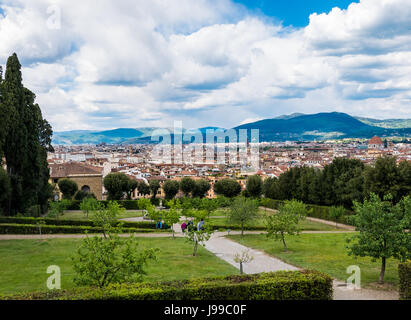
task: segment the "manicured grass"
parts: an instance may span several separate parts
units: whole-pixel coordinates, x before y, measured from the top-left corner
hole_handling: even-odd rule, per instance
[[[352,234],[346,233],[339,233],[337,234],[302,234],[298,236],[287,236],[286,240],[289,251],[285,252],[281,241],[276,241],[273,239],[269,239],[264,235],[246,235],[242,238],[237,235],[230,235],[229,238],[252,248],[259,249],[286,262],[299,267],[318,270],[327,273],[333,277],[344,281],[350,276],[346,272],[347,267],[351,265],[356,265],[360,267],[361,271],[361,285],[365,287],[377,282],[380,271],[381,261],[372,262],[370,257],[361,257],[355,258],[347,254],[345,238],[352,237]],[[384,281],[397,287],[398,283],[398,261],[393,259],[388,259]]]
[[[0,293],[8,294],[43,290],[47,290],[46,285],[47,278],[51,275],[46,273],[47,267],[54,264],[61,268],[61,285],[63,290],[75,287],[73,281],[74,273],[71,258],[80,244],[81,239],[51,239],[49,240],[0,240],[0,255],[1,259],[0,272]],[[163,281],[215,276],[223,275],[238,274],[238,270],[224,261],[218,258],[201,246],[196,257],[192,257],[192,245],[182,238],[139,238],[139,247],[144,248],[154,247],[161,250],[158,254],[158,261],[152,261],[146,269],[148,273],[144,281]]]
[[[310,220],[305,220],[300,222],[300,227],[305,231],[331,231],[340,230],[342,229],[337,229],[333,226],[317,222],[309,221]],[[215,218],[211,217],[208,221],[214,225],[221,226],[221,228],[223,228],[228,225],[229,225],[226,218]],[[263,219],[257,219],[253,225],[250,225],[250,227],[255,226],[260,228],[265,226],[265,220]]]
[[[63,215],[59,217],[59,219],[66,220],[87,220],[91,218],[91,213],[89,213],[89,218],[87,219],[86,215],[81,211],[77,210],[70,210],[66,211],[65,211]],[[144,213],[142,212],[144,211],[136,210],[128,210],[118,216],[119,219],[126,218],[138,217],[142,217]]]

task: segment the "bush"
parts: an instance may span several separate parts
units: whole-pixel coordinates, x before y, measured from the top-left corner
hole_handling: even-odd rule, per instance
[[[330,213],[331,207],[317,205],[307,204],[307,209],[308,211],[307,216],[335,222],[335,220]],[[260,205],[271,209],[278,210],[280,206],[285,201],[280,200],[276,200],[268,198],[260,198]],[[337,219],[337,222],[347,224],[353,225],[349,217],[354,214],[352,211],[346,210],[344,214]]]
[[[326,274],[315,271],[280,271],[269,273],[263,273],[251,275],[235,275],[224,277],[220,277],[163,282],[149,283],[121,284],[111,285],[103,289],[87,287],[70,290],[63,290],[24,294],[2,297],[6,299],[18,299],[35,300],[56,299],[79,300],[331,300],[333,292],[332,285],[332,278]]]
[[[89,220],[67,220],[48,218],[21,217],[4,217],[0,216],[0,225],[5,223],[10,224],[35,224],[39,221],[43,221],[47,225],[63,226],[61,225],[69,226],[86,226],[93,227],[94,225],[93,221]],[[145,221],[132,222],[122,221],[123,227],[130,228],[138,228],[151,229],[155,229],[155,222]]]
[[[95,233],[100,233],[103,231],[102,228],[90,226],[81,226],[59,225],[41,225],[41,234],[72,234]],[[0,224],[0,234],[39,234],[39,226],[34,224],[14,224],[8,223],[6,224]],[[124,233],[145,233],[154,232],[154,229],[123,228],[122,231]]]
[[[398,268],[399,274],[399,289],[400,299],[403,300],[411,300],[411,261],[407,261],[409,262],[400,263]]]

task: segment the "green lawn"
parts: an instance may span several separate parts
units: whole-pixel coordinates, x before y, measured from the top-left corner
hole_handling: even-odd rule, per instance
[[[66,220],[88,220],[86,216],[82,211],[76,210],[70,210],[66,211],[65,211],[63,215],[59,217],[59,219]],[[138,217],[142,217],[143,215],[143,211],[139,210],[127,210],[118,216],[119,219],[126,218]],[[89,214],[89,219],[91,215],[92,214]]]
[[[301,225],[302,230],[309,231],[331,231],[340,230],[342,229],[337,229],[333,226],[317,222],[309,221],[310,220],[305,220],[300,222],[300,227]],[[228,225],[227,219],[225,218],[216,218],[211,217],[208,221],[212,223],[214,225],[221,226],[221,228],[223,228]],[[265,225],[265,220],[263,219],[257,219],[253,225],[252,226],[260,227],[264,227]]]
[[[347,255],[346,244],[345,239],[353,234],[345,233],[338,234],[302,234],[298,236],[288,236],[286,240],[289,251],[284,253],[282,242],[267,238],[265,235],[245,235],[243,239],[237,235],[230,235],[229,238],[252,248],[259,249],[286,262],[299,267],[322,271],[340,280],[345,281],[349,276],[346,272],[347,267],[351,265],[358,265],[361,270],[361,285],[365,287],[377,282],[380,270],[380,261],[372,262],[371,258],[363,257],[356,258]],[[384,279],[386,283],[396,286],[398,285],[398,261],[393,259],[388,259],[385,277]]]
[[[49,265],[58,265],[61,269],[61,281],[62,289],[68,289],[74,287],[73,278],[74,274],[70,257],[74,254],[81,239],[52,239],[48,240],[0,240],[0,255],[1,259],[0,270],[0,293],[7,294],[31,291],[46,290],[46,282],[49,275],[46,271]],[[199,247],[198,256],[192,257],[192,245],[181,238],[138,238],[141,248],[155,247],[161,250],[158,255],[158,261],[151,262],[147,270],[148,274],[144,281],[157,281],[183,279],[235,274],[240,273],[237,269],[212,254],[202,247]]]

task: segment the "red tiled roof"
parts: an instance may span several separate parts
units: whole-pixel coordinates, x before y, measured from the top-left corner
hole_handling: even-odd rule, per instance
[[[95,167],[75,162],[67,162],[69,163],[57,164],[49,164],[50,172],[50,178],[61,178],[76,175],[102,175],[102,168]]]
[[[383,141],[377,136],[375,136],[369,140],[368,144],[375,145],[382,145],[383,143]]]

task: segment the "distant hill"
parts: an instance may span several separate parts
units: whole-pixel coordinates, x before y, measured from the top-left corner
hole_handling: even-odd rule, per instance
[[[356,117],[358,120],[366,124],[379,127],[386,128],[396,129],[403,128],[411,128],[411,119],[390,119],[380,120],[368,118],[360,117]]]
[[[234,128],[235,130],[244,129],[259,129],[260,137],[260,141],[306,141],[348,138],[370,138],[375,135],[383,137],[392,136],[411,136],[411,127],[407,127],[411,120],[399,120],[395,119],[387,120],[378,120],[366,118],[356,118],[344,113],[332,112],[330,113],[304,114],[295,113],[290,115],[286,115],[271,119],[267,119],[241,125]],[[112,130],[98,131],[91,131],[79,130],[63,132],[56,132],[53,137],[53,144],[57,145],[88,144],[96,144],[104,142],[110,144],[130,144],[153,143],[152,139],[153,131],[160,128],[150,127],[142,128],[121,128]],[[207,130],[212,129],[212,130],[225,129],[217,127],[203,127],[203,128],[183,130],[184,133],[195,133],[197,130],[201,132],[205,138]],[[172,129],[168,129],[171,134],[171,138],[173,142]]]
[[[292,141],[313,140],[319,140],[343,138],[369,138],[375,135],[383,136],[402,135],[410,135],[411,129],[390,129],[369,125],[345,113],[331,112],[333,113],[322,113],[307,115],[300,115],[289,117],[283,117],[263,120],[242,125],[235,128],[236,130],[243,129],[259,129],[260,135],[260,141],[283,141],[288,140]]]

